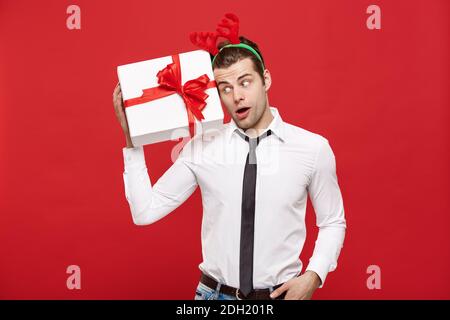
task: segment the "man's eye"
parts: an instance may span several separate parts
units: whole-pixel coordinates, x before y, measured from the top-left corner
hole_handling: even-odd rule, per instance
[[[244,80],[242,83],[243,86],[245,87],[249,85],[251,83],[247,80]]]
[[[225,93],[229,93],[231,90],[231,88],[229,87],[225,87],[221,90]]]

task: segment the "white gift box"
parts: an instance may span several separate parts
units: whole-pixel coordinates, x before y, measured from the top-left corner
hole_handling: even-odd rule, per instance
[[[158,99],[131,106],[125,108],[131,139],[134,146],[138,146],[190,136],[189,128],[188,113],[183,97],[176,93]],[[122,93],[123,101],[135,98],[141,97],[144,89],[159,87],[157,73],[173,62],[172,55],[159,58],[118,66],[117,71]],[[195,79],[205,74],[209,77],[210,82],[214,80],[209,52],[202,50],[198,50],[178,54],[181,72],[181,82],[184,86],[187,81]],[[215,86],[204,91],[209,97],[205,100],[206,105],[202,111],[204,119],[200,121],[195,117],[195,134],[205,133],[210,130],[219,129],[223,126],[223,120],[224,116],[218,92]]]

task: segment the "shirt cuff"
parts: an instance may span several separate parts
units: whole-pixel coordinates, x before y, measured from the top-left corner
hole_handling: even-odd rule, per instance
[[[124,147],[123,149],[123,153],[125,169],[129,168],[140,167],[145,166],[145,157],[144,153],[143,146],[140,146],[131,148]]]
[[[322,288],[325,282],[327,275],[330,271],[330,267],[327,261],[322,259],[319,257],[312,257],[305,271],[312,271],[316,273],[319,277],[321,281],[321,286],[320,284],[319,288]]]

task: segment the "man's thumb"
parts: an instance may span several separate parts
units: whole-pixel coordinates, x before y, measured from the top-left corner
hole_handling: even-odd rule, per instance
[[[282,286],[273,291],[270,295],[271,298],[275,298],[282,294],[282,293],[288,289],[288,287],[287,283],[284,283]]]

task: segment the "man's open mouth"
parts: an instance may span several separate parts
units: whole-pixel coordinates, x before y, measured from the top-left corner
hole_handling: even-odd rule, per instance
[[[236,111],[236,113],[241,114],[245,113],[249,108],[250,110],[250,107],[243,107],[239,109]]]

